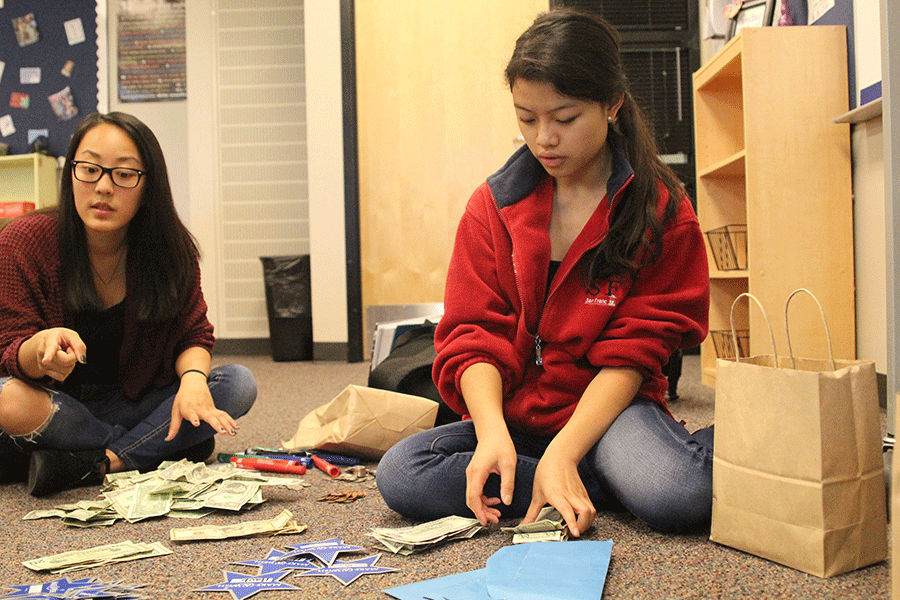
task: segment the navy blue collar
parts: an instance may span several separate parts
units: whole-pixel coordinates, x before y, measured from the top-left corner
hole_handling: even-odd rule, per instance
[[[501,209],[512,205],[526,197],[534,191],[546,175],[546,171],[541,163],[530,151],[527,146],[522,145],[497,172],[488,177],[487,182],[497,205]],[[610,128],[608,142],[612,152],[612,173],[607,183],[607,195],[611,200],[635,173],[626,156],[618,136]]]

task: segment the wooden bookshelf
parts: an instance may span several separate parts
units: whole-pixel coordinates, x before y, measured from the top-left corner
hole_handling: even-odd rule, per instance
[[[855,359],[855,316],[851,166],[849,125],[833,123],[834,116],[846,112],[848,101],[846,30],[842,26],[745,28],[693,76],[694,94],[698,216],[704,232],[735,223],[747,225],[747,269],[718,271],[707,239],[710,264],[711,293],[710,330],[728,330],[732,302],[739,294],[749,291],[762,302],[773,328],[779,355],[787,353],[783,304],[793,289],[808,287],[822,303],[831,329],[836,358]],[[826,357],[825,337],[817,310],[798,298],[791,310],[792,347],[796,356]],[[750,351],[752,355],[773,353],[760,311],[742,301],[735,312],[736,328],[750,329]],[[715,385],[716,352],[711,337],[700,347],[704,384]]]

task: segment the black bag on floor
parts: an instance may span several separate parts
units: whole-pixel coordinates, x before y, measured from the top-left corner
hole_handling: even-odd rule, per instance
[[[439,403],[435,426],[461,420],[461,417],[444,403],[432,379],[432,367],[436,357],[434,346],[434,334],[436,325],[427,321],[423,324],[402,334],[394,341],[389,355],[370,372],[367,385],[369,387],[424,397]]]

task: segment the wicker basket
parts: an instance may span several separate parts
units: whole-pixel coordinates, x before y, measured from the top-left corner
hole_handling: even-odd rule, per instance
[[[731,330],[712,330],[710,333],[713,339],[717,358],[732,359],[736,357],[733,339]],[[738,347],[738,352],[737,356],[744,358],[749,356],[749,329],[735,330]]]
[[[715,262],[719,271],[742,270],[747,270],[747,225],[727,225],[706,232]]]

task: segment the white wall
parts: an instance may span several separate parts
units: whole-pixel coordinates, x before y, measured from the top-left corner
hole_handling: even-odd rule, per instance
[[[126,112],[132,114],[147,124],[156,135],[164,152],[176,206],[185,222],[189,224],[190,208],[188,185],[187,140],[187,106],[185,101],[165,102],[119,102],[117,81],[118,69],[117,55],[118,23],[118,0],[107,0],[108,56],[108,74],[109,110]]]
[[[218,187],[211,164],[217,154],[216,138],[209,133],[215,130],[212,110],[215,86],[213,18],[215,7],[213,0],[192,0],[186,3],[188,100],[179,102],[119,103],[117,95],[116,28],[118,4],[117,0],[107,0],[109,39],[109,69],[110,109],[130,112],[148,124],[158,137],[165,153],[176,205],[182,218],[200,242],[203,253],[204,290],[210,308],[209,316],[214,325],[218,324],[217,297],[221,290],[220,263],[216,228],[208,216],[216,213]],[[347,320],[344,240],[341,70],[339,0],[305,0],[308,113],[309,127],[308,132],[311,254],[314,331],[314,342],[347,343]]]
[[[307,143],[312,294],[314,341],[323,343],[348,341],[344,201],[342,90],[340,19],[340,1],[304,0],[306,45]]]
[[[857,300],[857,354],[860,359],[875,360],[878,373],[887,373],[888,366],[887,319],[887,285],[885,231],[885,208],[882,121],[880,117],[852,126],[852,149],[853,155],[855,242]],[[854,28],[857,89],[861,90],[881,80],[881,28],[878,2],[857,0],[854,4]]]

